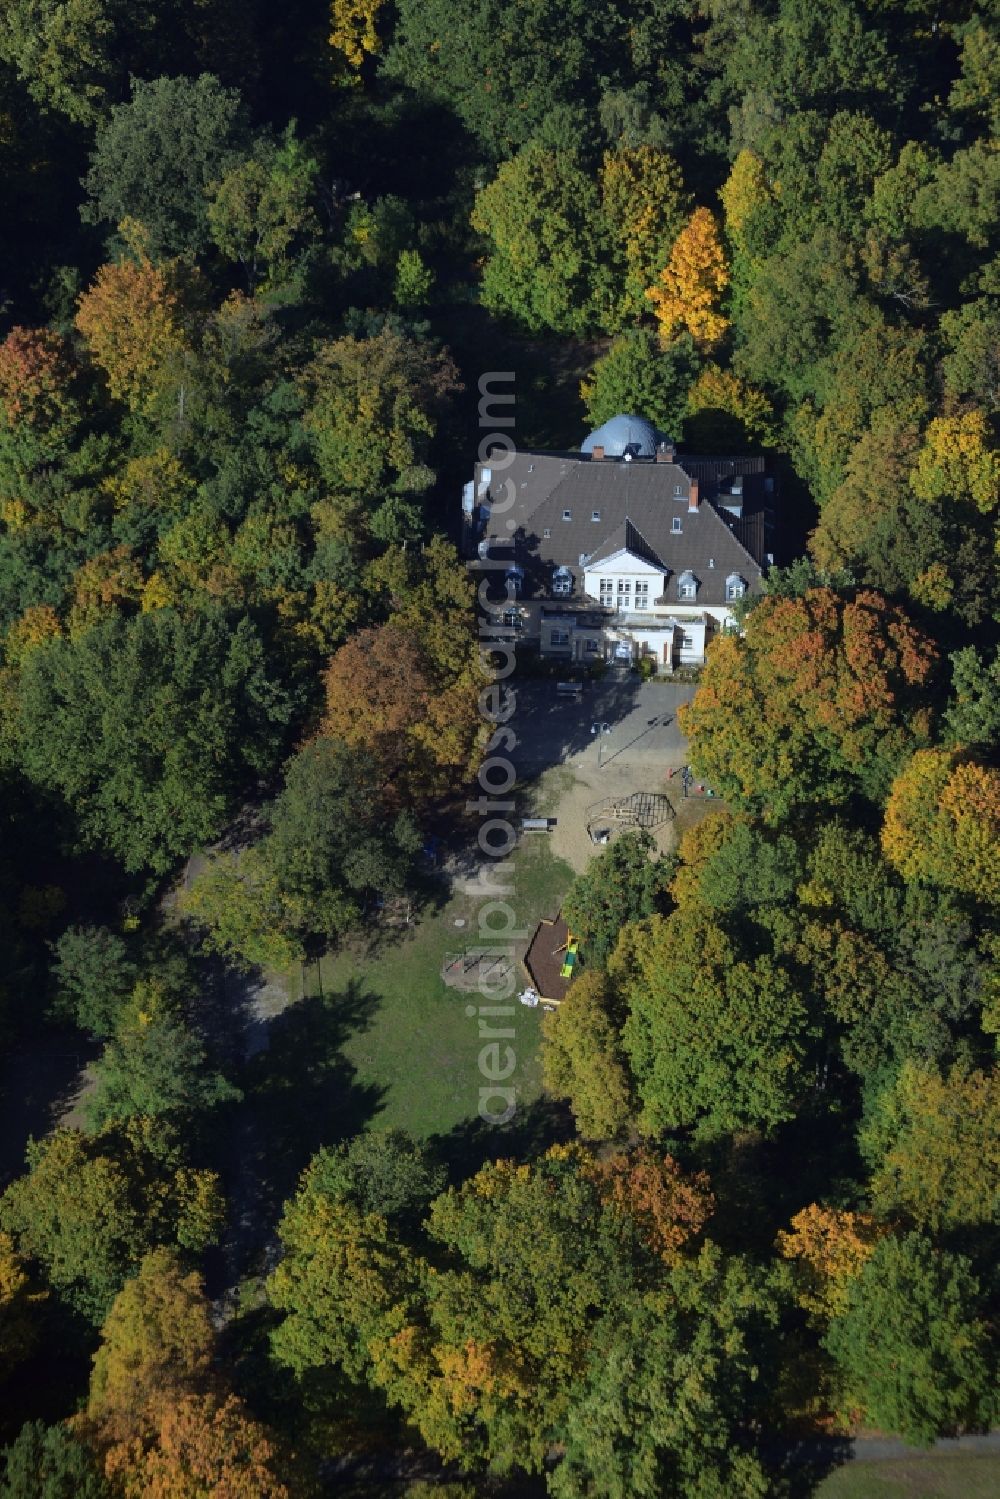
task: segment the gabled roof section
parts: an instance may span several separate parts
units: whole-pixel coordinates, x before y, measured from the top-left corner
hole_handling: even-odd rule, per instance
[[[669,461],[597,461],[577,455],[516,452],[497,461],[491,481],[492,509],[484,535],[495,540],[497,556],[516,556],[526,570],[525,597],[547,595],[554,566],[567,566],[577,575],[581,567],[594,568],[625,551],[670,576],[692,568],[700,580],[699,604],[726,605],[726,577],[735,570],[745,577],[751,591],[758,586],[763,560],[764,524],[752,524],[746,511],[763,510],[765,500],[762,461],[758,457]],[[745,513],[741,521],[712,503],[716,490],[739,473],[745,475],[743,486]],[[692,478],[698,477],[699,493],[691,509]],[[673,521],[680,519],[680,532],[673,531]]]

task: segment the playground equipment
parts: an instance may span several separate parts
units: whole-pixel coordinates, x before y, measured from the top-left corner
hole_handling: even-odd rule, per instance
[[[674,808],[669,798],[663,793],[639,791],[624,797],[611,797],[595,802],[588,807],[585,814],[587,831],[593,840],[595,830],[612,823],[619,829],[636,828],[652,831],[674,817]]]
[[[447,952],[441,967],[441,978],[447,987],[455,988],[465,992],[488,993],[510,987],[512,983],[513,965],[509,956],[479,949],[471,949],[465,952]]]

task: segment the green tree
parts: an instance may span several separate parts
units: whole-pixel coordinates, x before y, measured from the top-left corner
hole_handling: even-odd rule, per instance
[[[500,166],[496,179],[477,194],[471,224],[491,246],[483,270],[481,297],[488,309],[515,317],[531,331],[582,334],[615,326],[617,294],[610,268],[610,247],[597,185],[574,156],[531,144]]]
[[[113,0],[21,0],[5,6],[0,24],[0,57],[14,68],[33,99],[44,109],[51,109],[86,127],[92,125],[106,108],[109,90],[116,83],[119,67],[114,56],[118,14]]]
[[[96,1037],[103,1038],[113,1032],[120,1011],[132,990],[137,976],[137,969],[125,940],[106,927],[77,926],[67,929],[58,940],[50,945],[53,956],[52,975],[56,985],[55,1009],[59,1015],[70,1019]]]
[[[651,915],[663,909],[666,891],[673,873],[673,862],[662,856],[650,858],[656,843],[646,831],[624,833],[599,854],[582,874],[577,876],[564,902],[563,914],[568,925],[580,942],[582,954],[587,963],[597,967],[605,966],[626,923]]]
[[[259,845],[236,854],[225,852],[213,855],[195,879],[178,896],[179,910],[202,929],[204,946],[238,966],[285,969],[301,961],[306,953],[298,929],[298,911],[287,901],[276,876],[265,861]]]
[[[77,815],[82,841],[112,851],[130,870],[151,869],[159,873],[220,830],[248,773],[270,771],[277,759],[288,711],[286,695],[269,674],[259,636],[247,617],[231,628],[219,613],[184,618],[167,608],[127,621],[112,615],[75,642],[58,639],[28,657],[21,676],[21,760],[30,779],[61,794]]]
[[[602,90],[634,82],[637,70],[651,83],[658,76],[663,36],[671,21],[670,7],[608,5],[597,10],[578,1],[530,3],[525,0],[486,0],[475,8],[456,4],[454,0],[400,0],[397,25],[383,67],[390,77],[454,110],[493,161],[503,160],[562,117],[575,123],[595,114]]]
[[[987,661],[970,645],[952,654],[952,700],[944,718],[950,734],[957,743],[975,746],[989,746],[1000,742],[1000,652],[995,652],[992,661]]]
[[[131,101],[114,106],[98,128],[85,185],[90,200],[80,211],[86,223],[116,225],[125,219],[139,220],[146,232],[152,258],[200,254],[209,242],[209,191],[224,178],[248,144],[247,124],[239,95],[206,72],[199,77],[161,77],[149,82],[133,78]]]
[[[703,1137],[750,1129],[768,1130],[794,1116],[808,1086],[808,1062],[817,1027],[790,972],[769,956],[746,951],[695,902],[666,918],[654,917],[626,929],[610,969],[629,1011],[621,1036],[643,1107],[639,1125],[649,1135],[694,1126]]]
[[[429,446],[450,396],[459,388],[456,369],[449,356],[387,327],[377,334],[364,340],[350,336],[321,343],[300,380],[306,404],[304,420],[322,479],[329,489],[338,534],[356,540],[386,495],[418,496],[433,482],[433,472],[427,465]]]
[[[111,1489],[100,1472],[93,1454],[65,1425],[46,1426],[41,1420],[25,1424],[14,1442],[0,1453],[0,1499],[62,1499],[111,1499]]]
[[[435,281],[434,272],[424,261],[418,250],[404,249],[400,253],[397,263],[396,276],[393,295],[397,305],[403,310],[424,307],[431,297]]]
[[[642,316],[647,309],[645,294],[667,261],[672,247],[691,209],[690,195],[685,192],[681,170],[672,155],[649,144],[632,147],[619,143],[617,148],[604,154],[601,176],[602,209],[611,240],[624,264],[624,310],[633,316]],[[617,410],[642,409],[625,406]]]
[[[321,1149],[311,1163],[311,1183],[330,1202],[350,1204],[363,1214],[378,1214],[405,1232],[410,1232],[425,1213],[431,1201],[445,1187],[446,1173],[427,1147],[400,1130],[363,1133],[333,1149]]]
[[[550,1477],[550,1492],[559,1499],[657,1499],[668,1493],[682,1499],[761,1499],[771,1490],[762,1465],[741,1439],[755,1408],[762,1337],[777,1320],[779,1308],[763,1276],[738,1260],[725,1261],[717,1247],[708,1245],[696,1262],[675,1268],[666,1288],[618,1307],[597,1330],[590,1351],[585,1382],[572,1401],[565,1425],[565,1455]]]
[[[408,812],[389,817],[379,790],[380,778],[375,764],[361,746],[349,747],[341,741],[322,737],[299,752],[286,766],[285,783],[271,814],[271,832],[261,851],[282,892],[297,912],[303,930],[327,934],[339,933],[358,918],[361,897],[367,892],[391,893],[401,891],[412,871],[413,859],[423,840]]]
[[[623,1131],[632,1115],[631,1082],[622,1055],[606,975],[589,969],[575,980],[562,1004],[551,1014],[543,1017],[542,1074],[546,1090],[554,1096],[568,1099],[580,1134],[589,1139],[601,1140],[615,1137]]]
[[[174,1243],[197,1251],[216,1241],[221,1223],[221,1200],[215,1173],[191,1169],[163,1121],[153,1126],[138,1121],[136,1127],[86,1138],[71,1130],[61,1130],[27,1147],[27,1173],[13,1182],[0,1199],[0,1226],[13,1235],[24,1253],[40,1262],[50,1283],[67,1303],[99,1325],[120,1288],[151,1246]]]
[[[98,1131],[136,1116],[154,1119],[164,1115],[187,1116],[242,1097],[238,1090],[209,1065],[203,1040],[165,996],[162,987],[154,981],[138,983],[130,1001],[119,1011],[113,1034],[94,1069],[94,1088],[85,1102],[85,1114],[90,1130]]]
[[[618,336],[581,383],[580,392],[589,423],[596,428],[621,411],[643,414],[661,430],[676,437],[681,433],[687,408],[688,391],[697,374],[699,361],[689,335],[682,335],[663,348],[657,336],[648,328],[636,328]]]
[[[1000,409],[1000,304],[996,297],[969,300],[961,306],[942,313],[939,328],[947,349],[942,361],[942,373],[946,392],[956,399],[971,400],[995,415]]]
[[[289,126],[278,144],[266,138],[257,141],[251,154],[235,162],[211,189],[206,218],[212,240],[224,256],[242,266],[251,292],[262,280],[273,284],[287,274],[294,246],[306,243],[319,229],[312,203],[319,169]]]
[[[995,1383],[979,1285],[966,1258],[938,1249],[917,1233],[883,1240],[848,1287],[846,1310],[833,1319],[824,1342],[837,1367],[845,1409],[859,1409],[868,1422],[921,1446],[969,1426],[988,1425],[996,1412]]]

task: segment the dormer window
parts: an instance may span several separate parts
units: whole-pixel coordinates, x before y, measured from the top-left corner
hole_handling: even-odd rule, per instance
[[[734,601],[744,597],[746,590],[746,584],[744,579],[740,575],[732,574],[726,579],[726,601]]]
[[[565,567],[560,567],[554,570],[552,581],[552,593],[557,596],[567,596],[572,592],[573,578],[571,571]]]
[[[682,520],[679,516],[672,519],[672,534],[680,534],[683,528],[682,524]]]
[[[683,485],[679,483],[675,483],[674,488],[674,495],[681,498],[684,494],[684,490]]]
[[[551,539],[551,528],[547,527],[543,529],[543,539]]]
[[[572,520],[572,513],[571,509],[567,508],[562,511],[562,519],[567,522]]]
[[[591,519],[592,522],[600,522],[601,518],[601,511],[598,509],[592,510]]]
[[[688,569],[679,576],[677,584],[677,595],[679,600],[695,600],[697,592],[697,582],[692,572]]]

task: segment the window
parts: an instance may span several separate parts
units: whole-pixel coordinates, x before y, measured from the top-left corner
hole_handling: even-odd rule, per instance
[[[597,654],[599,646],[597,641],[593,639],[587,639],[585,642],[585,652],[588,654]]]
[[[682,532],[682,521],[680,517],[674,517],[672,520],[672,533],[679,534]]]
[[[617,581],[617,591],[620,603],[623,599],[627,602],[631,592],[631,580],[620,578]]]
[[[601,519],[601,510],[596,509],[592,511],[591,518],[591,522],[599,522]]]
[[[692,573],[689,571],[682,574],[678,580],[677,591],[677,595],[679,599],[683,599],[690,600],[696,598],[697,588],[697,583]]]
[[[695,645],[693,634],[682,631],[680,639],[680,649],[683,651],[694,651]]]
[[[743,597],[745,593],[745,584],[743,579],[737,575],[730,575],[726,584],[726,597],[727,601],[733,601]]]
[[[610,578],[601,578],[599,585],[600,598],[601,602],[610,605],[614,590],[614,580]]]
[[[571,521],[572,517],[572,513],[571,509],[567,508],[562,511],[562,517],[563,521]]]
[[[649,582],[644,580],[637,580],[635,584],[634,602],[637,609],[645,609],[649,607]]]
[[[551,528],[543,528],[543,539],[551,539]]]
[[[553,629],[550,635],[550,643],[552,647],[564,647],[569,645],[569,635],[568,631]]]
[[[552,582],[552,592],[556,595],[566,596],[572,592],[573,582],[572,576],[567,569],[559,568],[554,572]]]

